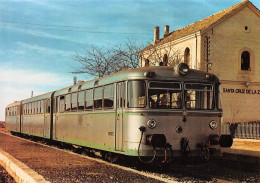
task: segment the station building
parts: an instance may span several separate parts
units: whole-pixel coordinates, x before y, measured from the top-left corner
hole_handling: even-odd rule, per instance
[[[152,44],[140,51],[140,66],[143,67],[150,65],[174,65],[181,62],[185,62],[193,69],[203,70],[217,75],[220,79],[222,86],[222,97],[223,119],[223,123],[250,122],[260,120],[260,12],[258,8],[253,5],[250,1],[245,0],[237,4],[226,9],[180,29],[169,32],[169,26],[164,26],[164,33],[162,38],[159,37],[159,27],[155,27],[154,34],[154,41]]]

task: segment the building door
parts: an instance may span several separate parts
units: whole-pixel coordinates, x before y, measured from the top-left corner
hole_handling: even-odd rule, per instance
[[[123,82],[119,82],[121,83],[117,83],[117,87],[116,94],[117,95],[116,100],[116,104],[117,108],[116,113],[116,123],[115,121],[116,127],[116,133],[115,137],[116,145],[116,150],[119,151],[123,151],[123,137],[124,139],[123,132],[124,116],[125,98],[125,83]]]

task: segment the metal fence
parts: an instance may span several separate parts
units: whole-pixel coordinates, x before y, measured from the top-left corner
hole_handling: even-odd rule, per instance
[[[231,123],[233,124],[228,123],[224,123],[222,126],[222,134],[231,134],[232,136],[236,138],[247,139],[260,139],[260,122],[249,122],[247,123]]]

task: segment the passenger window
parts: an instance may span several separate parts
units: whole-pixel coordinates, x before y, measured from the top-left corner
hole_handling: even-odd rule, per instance
[[[50,113],[50,106],[51,108],[50,103],[50,99],[46,99],[45,102],[46,100],[46,113]]]
[[[104,108],[113,108],[114,96],[114,84],[109,85],[105,86],[104,87]]]
[[[31,103],[32,107],[31,108],[32,111],[31,114],[34,114],[34,103]]]
[[[72,95],[69,94],[65,96],[65,111],[70,111],[70,96]]]
[[[23,104],[23,114],[26,114],[26,104]]]
[[[93,108],[93,89],[88,89],[90,90],[86,90],[86,105],[85,105],[87,110],[92,110]]]
[[[102,100],[103,96],[102,98],[103,92],[103,88],[101,87],[97,88],[95,88],[94,91],[94,108],[97,109],[102,109]]]
[[[59,99],[59,107],[60,111],[58,112],[64,112],[65,110],[65,97],[64,96],[60,96]]]
[[[29,114],[32,114],[32,103],[29,103]]]
[[[80,111],[84,110],[84,97],[85,91],[82,91],[78,93],[78,110],[82,110]]]
[[[38,101],[37,104],[37,113],[41,113],[40,112],[41,101]]]
[[[34,102],[34,113],[37,114],[37,104],[38,106],[37,102]]]
[[[71,110],[76,111],[77,109],[77,93],[72,93],[71,96]]]
[[[40,109],[41,113],[44,113],[44,100],[41,100],[41,108]]]

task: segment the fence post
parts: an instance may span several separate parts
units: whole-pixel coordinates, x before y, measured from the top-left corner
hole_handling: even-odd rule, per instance
[[[252,134],[254,139],[256,139],[256,122],[253,122],[253,133]]]
[[[241,125],[241,133],[242,133],[241,137],[244,138],[245,138],[245,124],[243,122]]]
[[[250,137],[249,134],[249,124],[248,123],[244,124],[246,125],[246,138],[248,139]]]
[[[241,138],[241,134],[240,136],[241,133],[240,132],[241,124],[239,123],[237,123],[237,127],[235,137],[237,138]]]

